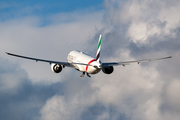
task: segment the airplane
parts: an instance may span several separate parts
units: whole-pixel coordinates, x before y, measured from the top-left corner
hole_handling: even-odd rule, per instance
[[[60,73],[64,67],[70,67],[74,68],[79,71],[83,73],[82,74],[80,77],[84,77],[86,73],[88,77],[92,77],[88,74],[96,74],[100,72],[102,70],[105,74],[109,74],[113,73],[114,69],[114,66],[121,65],[123,66],[128,65],[132,63],[136,63],[141,64],[139,63],[145,62],[159,60],[165,59],[172,58],[172,56],[165,57],[152,59],[139,60],[135,61],[115,62],[111,62],[105,63],[100,61],[100,55],[101,45],[102,35],[100,35],[98,45],[96,54],[95,58],[94,58],[87,54],[79,51],[74,50],[69,53],[67,57],[67,62],[63,62],[57,61],[48,60],[36,58],[23,56],[6,52],[7,55],[9,55],[26,59],[34,60],[34,61],[38,62],[38,61],[50,63],[51,67],[51,70],[55,73]]]

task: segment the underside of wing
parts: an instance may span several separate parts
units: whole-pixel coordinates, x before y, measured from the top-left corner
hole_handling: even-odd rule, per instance
[[[56,61],[41,59],[31,57],[23,56],[19,55],[6,52],[6,54],[13,56],[22,58],[36,61],[36,62],[41,61],[42,62],[46,62],[51,64],[52,63],[63,65],[68,67],[72,67],[72,64],[87,65],[90,66],[92,66],[92,65],[81,63],[72,63],[64,62]]]
[[[138,63],[139,64],[143,62],[147,62],[152,61],[165,59],[172,58],[172,56],[168,56],[168,57],[159,58],[151,59],[140,60],[134,61],[129,61],[121,62],[117,62],[103,63],[101,65],[102,67],[111,66],[124,65],[122,66],[128,65],[132,63]]]

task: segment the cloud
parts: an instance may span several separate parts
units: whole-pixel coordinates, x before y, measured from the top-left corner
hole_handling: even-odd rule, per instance
[[[179,56],[172,59],[145,63],[141,65],[134,64],[127,66],[114,67],[115,71],[110,75],[106,75],[102,72],[89,78],[86,77],[82,78],[79,77],[81,73],[68,68],[63,69],[62,73],[58,74],[51,73],[49,64],[41,63],[37,63],[30,61],[11,57],[4,54],[4,52],[0,54],[6,62],[7,58],[11,67],[2,67],[2,79],[1,83],[5,86],[0,88],[3,92],[0,97],[1,97],[6,108],[5,117],[14,112],[14,107],[20,106],[17,112],[17,119],[21,117],[32,119],[79,119],[94,119],[98,120],[107,119],[115,120],[119,119],[126,120],[166,120],[170,119],[179,120],[179,112],[180,108],[178,104],[179,96],[176,92],[180,89],[179,82]],[[72,50],[77,49],[88,53],[93,56],[96,51],[98,38],[100,33],[103,35],[102,44],[101,59],[103,62],[116,61],[121,61],[161,57],[171,55],[179,54],[180,49],[179,38],[179,2],[173,1],[135,0],[124,1],[114,0],[104,0],[105,10],[96,12],[77,12],[61,13],[50,16],[44,20],[36,16],[30,16],[19,19],[14,19],[6,21],[0,23],[1,39],[0,49],[3,51],[7,50],[16,53],[29,56],[55,60],[59,60],[66,61],[67,54]],[[15,91],[16,94],[4,95],[8,90]],[[19,82],[15,83],[13,81],[7,82],[11,76]],[[49,21],[48,24],[42,25],[43,21]],[[10,104],[12,99],[15,99],[14,104]],[[8,63],[4,62],[3,66]]]
[[[1,75],[0,77],[1,81],[0,80],[1,84],[0,82],[1,85],[0,90],[2,94],[7,94],[5,93],[12,94],[16,94],[18,89],[20,89],[20,85],[21,86],[23,81],[27,78],[27,73],[21,69],[18,65],[12,64],[8,61],[7,61],[4,59],[0,58],[1,68],[1,73],[0,71]]]
[[[163,98],[164,98],[163,102],[165,103],[162,104],[162,108],[166,108],[162,111],[170,110],[170,111],[172,110],[178,112],[179,112],[180,108],[179,110],[180,107],[178,103],[178,102],[180,98],[179,94],[177,92],[180,88],[180,81],[177,79],[173,80],[172,80],[168,82],[164,88],[164,93],[162,94],[164,94]]]
[[[154,1],[144,0],[146,1],[138,0],[133,0],[125,2],[126,1],[118,1],[114,0],[116,1],[108,1],[106,4],[110,10],[107,12],[106,16],[110,17],[109,22],[110,20],[112,25],[118,25],[122,23],[124,24],[128,24],[127,30],[128,30],[126,34],[131,40],[135,42],[139,41],[143,42],[148,41],[148,37],[150,37],[156,35],[160,35],[160,36],[164,35],[173,36],[173,32],[170,32],[171,30],[177,28],[179,25],[179,20],[180,20],[179,16],[177,16],[179,9],[178,5],[179,1],[177,4],[169,4],[169,1]]]
[[[19,64],[11,63],[10,61],[3,59],[5,58],[0,58],[0,67],[1,65],[0,72],[0,119],[4,119],[8,120],[13,119],[25,119],[29,120],[36,119],[40,119],[39,111],[43,106],[48,98],[53,96],[57,93],[60,95],[64,94],[62,93],[64,92],[59,89],[59,86],[61,89],[62,84],[54,84],[47,86],[40,84],[33,85],[27,74],[25,70],[21,68]],[[57,87],[59,91],[60,90],[61,91],[57,92]]]
[[[88,47],[87,41],[91,38],[91,35],[99,29],[101,29],[101,16],[102,12],[85,14],[77,13],[75,12],[74,14],[70,13],[60,15],[58,14],[53,16],[50,20],[52,24],[45,26],[41,27],[41,19],[38,17],[25,17],[21,19],[15,19],[0,23],[2,36],[0,38],[2,43],[0,46],[3,51],[13,52],[14,53],[34,57],[48,59],[56,60],[67,61],[67,57],[68,53],[72,50],[79,50],[83,51],[84,49]],[[40,81],[43,82],[45,78],[48,85],[55,82],[61,81],[61,76],[51,73],[49,64],[39,63],[38,64],[34,62],[15,58],[8,56],[3,53],[0,54],[8,59],[22,61],[22,68],[28,71],[28,75],[33,79],[35,83]],[[60,18],[58,21],[59,16],[66,19],[76,19],[65,24]],[[86,19],[89,18],[95,17],[95,19]],[[40,71],[44,71],[41,74]]]
[[[42,115],[42,120],[55,119],[53,120],[63,119],[61,120],[67,119],[71,119],[76,118],[76,120],[78,115],[82,111],[81,110],[79,107],[80,105],[78,103],[74,104],[74,103],[72,104],[68,102],[67,104],[66,101],[63,97],[59,96],[53,96],[49,101],[48,99],[45,105],[42,109],[41,111]],[[75,115],[77,115],[77,116],[74,116]],[[72,117],[72,113],[73,115]]]

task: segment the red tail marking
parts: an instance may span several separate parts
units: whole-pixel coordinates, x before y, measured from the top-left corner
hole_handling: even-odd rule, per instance
[[[86,67],[86,72],[88,68],[88,65],[89,65],[94,61],[96,61],[96,59],[92,59],[91,62],[90,60],[87,66]]]

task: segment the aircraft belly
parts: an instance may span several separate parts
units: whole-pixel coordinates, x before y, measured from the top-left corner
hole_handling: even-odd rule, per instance
[[[78,70],[82,72],[85,72],[85,65],[76,65],[78,66]]]
[[[93,67],[89,67],[87,71],[87,73],[92,74],[98,74],[96,73],[100,72],[101,68],[97,68],[99,69]]]

